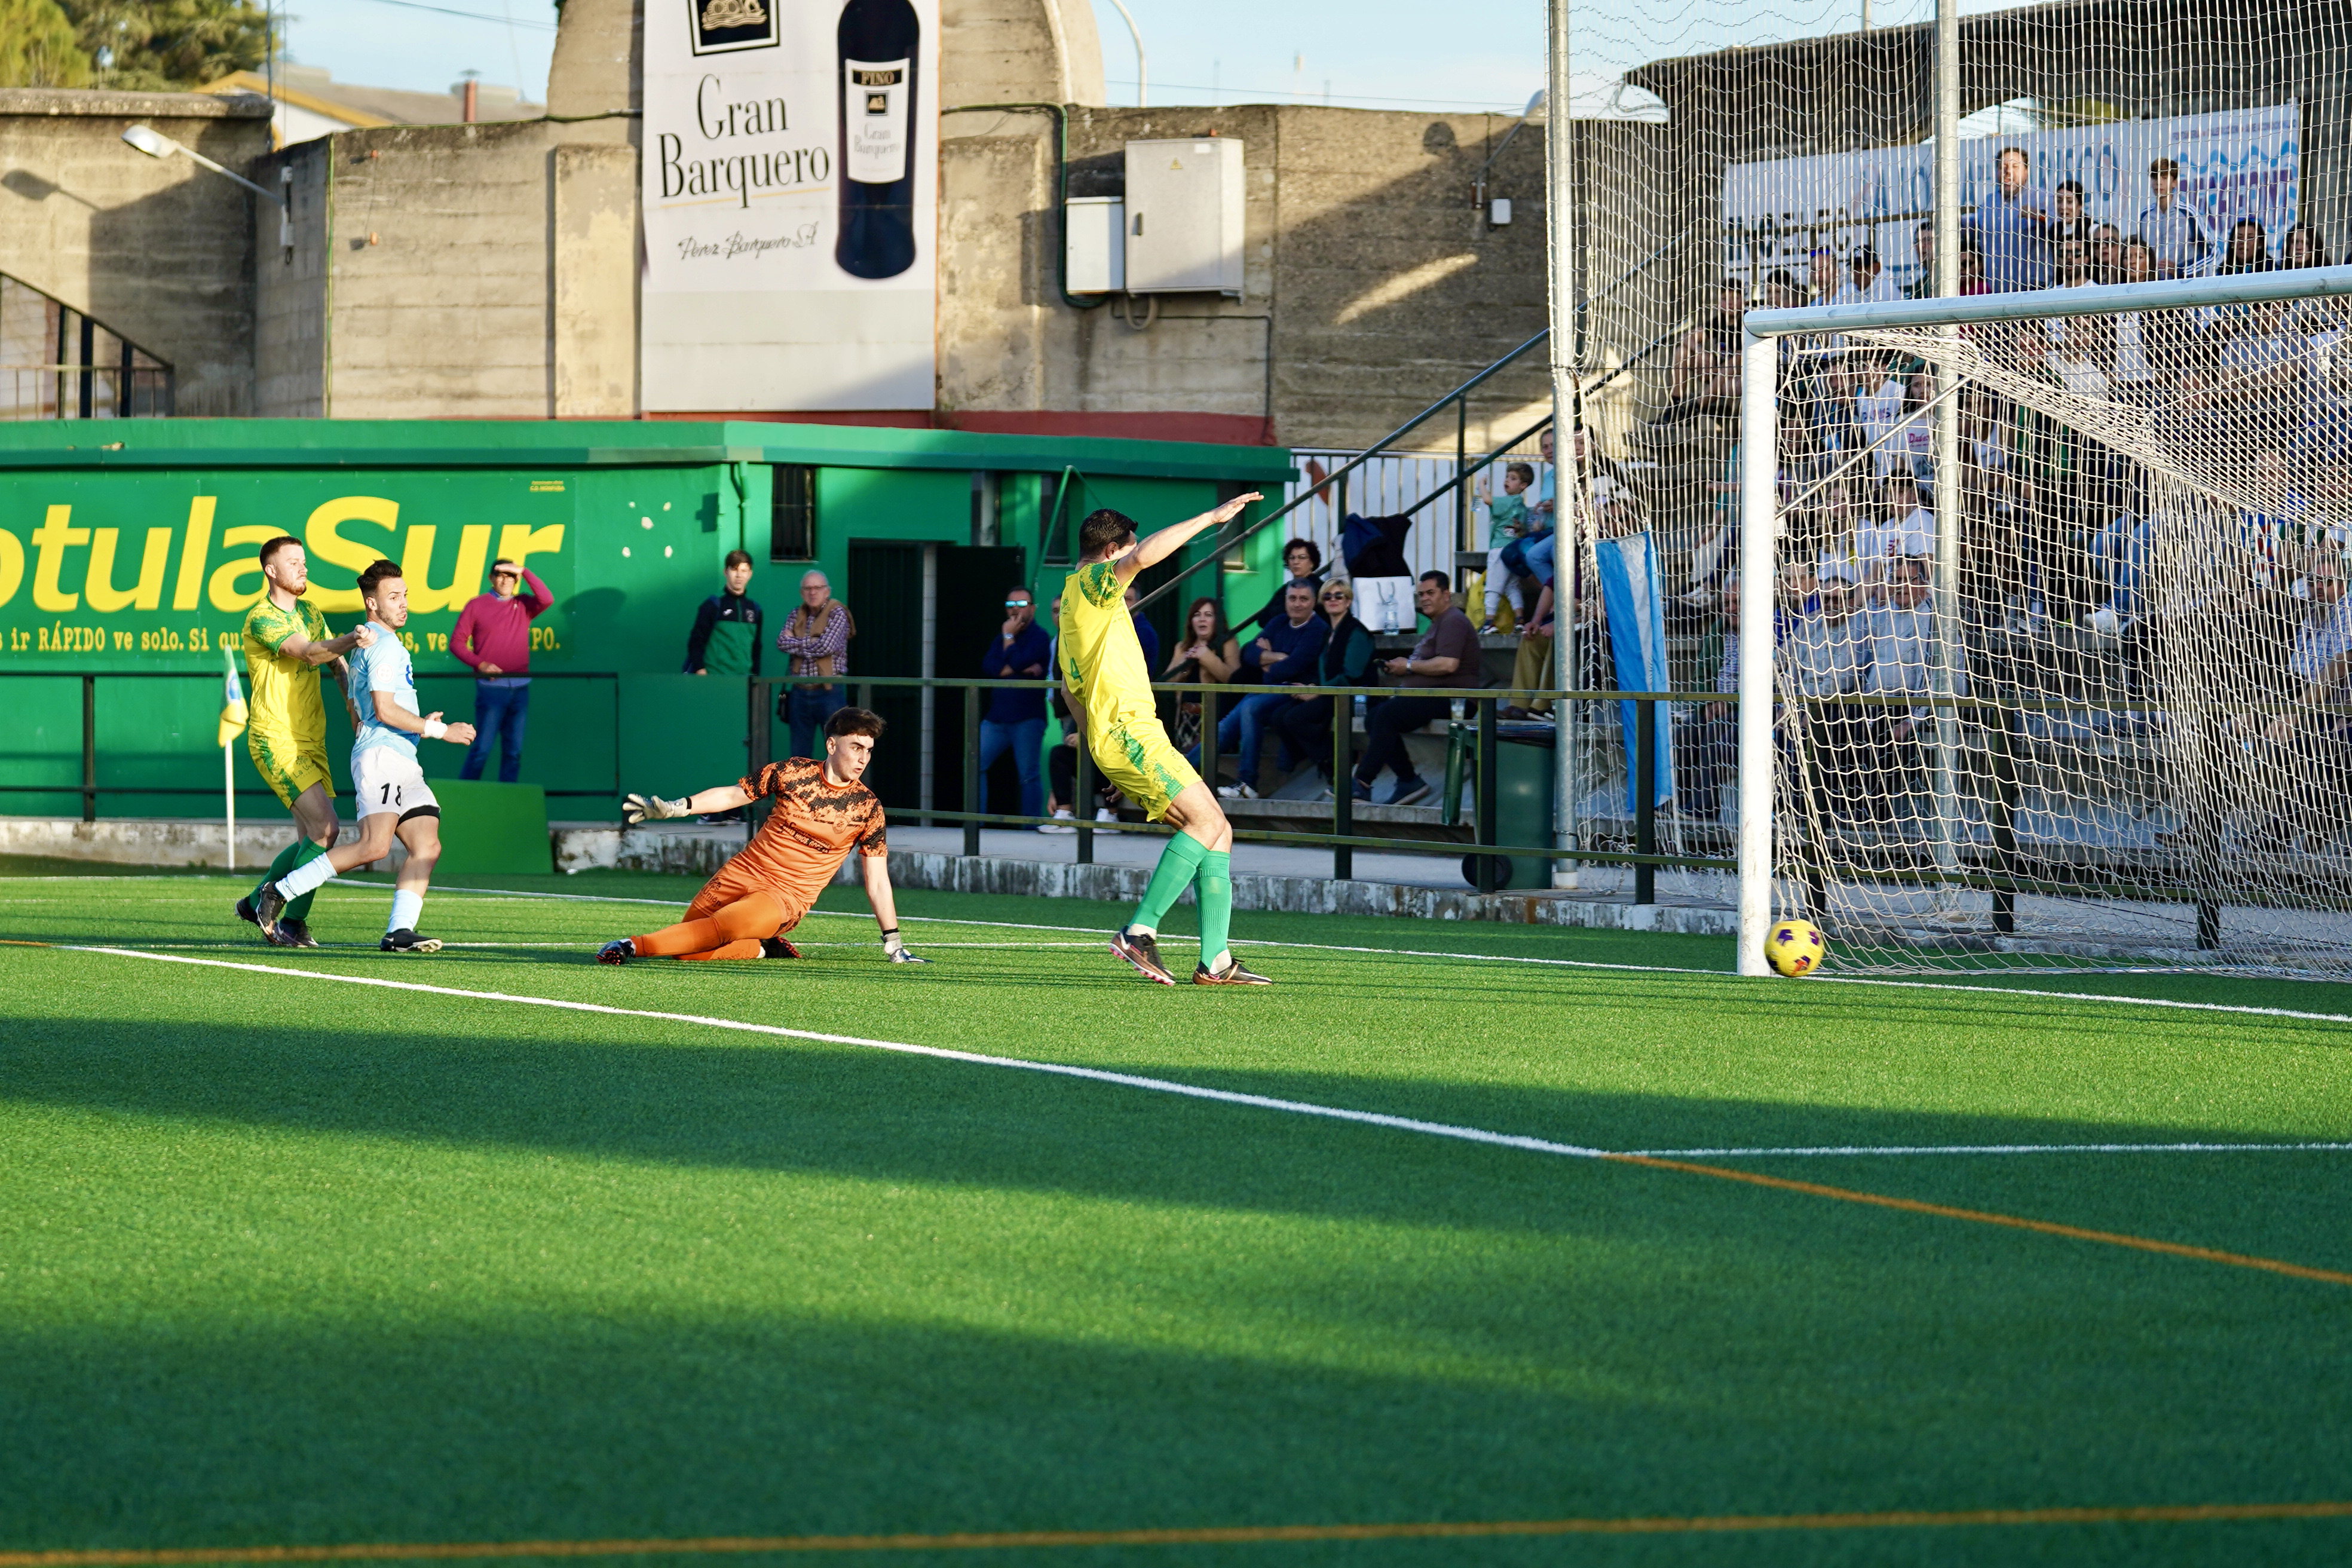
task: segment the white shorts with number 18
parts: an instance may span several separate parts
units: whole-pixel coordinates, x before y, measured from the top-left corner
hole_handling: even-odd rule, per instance
[[[376,745],[354,750],[352,760],[352,772],[357,800],[356,814],[361,817],[387,813],[404,817],[428,806],[438,816],[437,802],[415,759],[389,745]]]

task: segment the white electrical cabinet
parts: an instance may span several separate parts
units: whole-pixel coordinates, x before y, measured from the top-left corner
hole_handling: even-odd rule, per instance
[[[1125,204],[1118,197],[1073,197],[1065,205],[1066,277],[1067,290],[1074,295],[1118,292],[1126,289]]]
[[[1130,293],[1213,292],[1241,298],[1244,290],[1244,144],[1235,139],[1213,138],[1129,141],[1125,145],[1125,289]]]

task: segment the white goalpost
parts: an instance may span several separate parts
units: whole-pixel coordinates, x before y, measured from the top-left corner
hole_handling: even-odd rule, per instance
[[[1762,973],[1769,923],[1796,914],[1822,925],[1845,970],[2167,963],[2336,976],[2352,974],[2352,267],[2319,267],[2135,283],[1748,311],[1741,356],[1738,752],[1740,973]],[[1916,378],[1908,416],[1877,431],[1822,430],[1822,409],[1898,376]],[[1889,443],[1927,446],[1932,479],[1916,487],[1907,466],[1887,485]],[[1896,506],[1857,509],[1851,491],[1872,474]]]

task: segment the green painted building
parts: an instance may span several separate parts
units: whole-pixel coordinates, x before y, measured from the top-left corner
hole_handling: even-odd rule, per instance
[[[759,423],[229,420],[121,420],[0,425],[0,700],[14,721],[0,742],[0,814],[81,815],[86,727],[94,740],[100,816],[219,816],[222,764],[215,739],[224,657],[262,587],[255,548],[281,532],[305,541],[315,598],[338,632],[361,616],[355,574],[380,556],[403,564],[414,613],[406,629],[424,700],[454,719],[472,714],[471,674],[446,649],[458,610],[486,586],[489,561],[514,557],[547,582],[555,605],[534,623],[533,690],[523,780],[545,785],[557,817],[611,817],[617,788],[680,792],[731,776],[744,764],[751,708],[741,680],[682,674],[688,632],[730,550],[749,550],[771,642],[814,564],[856,616],[851,676],[972,674],[1014,582],[1053,598],[1080,517],[1098,505],[1127,510],[1150,531],[1252,488],[1276,495],[1293,469],[1282,448]],[[877,766],[890,805],[919,805],[928,758],[932,805],[961,805],[961,705],[877,691],[898,741]],[[1257,608],[1279,579],[1278,542],[1269,531],[1219,574],[1234,614]],[[242,813],[276,811],[237,744],[233,749]],[[329,744],[341,788],[348,725],[331,701]],[[428,744],[427,775],[455,776],[461,752]]]

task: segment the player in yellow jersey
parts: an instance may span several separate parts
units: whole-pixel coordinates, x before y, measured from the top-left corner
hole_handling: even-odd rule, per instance
[[[283,535],[266,542],[258,550],[266,592],[249,612],[243,629],[243,647],[252,689],[247,739],[254,767],[294,816],[298,837],[273,863],[264,881],[236,905],[236,915],[261,927],[271,942],[287,946],[316,946],[306,927],[311,891],[272,897],[277,883],[326,853],[340,833],[325,742],[325,714],[320,689],[320,669],[325,666],[340,685],[347,680],[346,652],[371,646],[376,634],[365,622],[342,637],[331,637],[322,613],[301,598],[308,587],[306,552],[299,540]],[[346,689],[343,699],[358,728],[357,713]]]
[[[1171,742],[1158,719],[1149,670],[1124,596],[1137,574],[1166,558],[1202,531],[1224,523],[1261,496],[1253,491],[1138,542],[1134,521],[1108,508],[1092,512],[1080,525],[1081,560],[1065,584],[1058,627],[1062,673],[1068,701],[1097,767],[1130,799],[1175,827],[1133,919],[1111,938],[1111,951],[1156,984],[1177,984],[1157,952],[1157,926],[1188,885],[1195,887],[1201,928],[1200,963],[1192,979],[1195,984],[1266,984],[1268,980],[1244,968],[1229,951],[1232,830],[1213,792]]]

